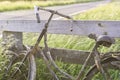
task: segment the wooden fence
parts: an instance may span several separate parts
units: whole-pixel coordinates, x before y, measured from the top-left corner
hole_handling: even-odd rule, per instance
[[[97,35],[97,36],[102,34],[106,34],[112,37],[116,37],[119,38],[120,36],[120,21],[80,21],[62,20],[53,20],[50,24],[48,29],[48,33],[51,34],[57,34],[74,35],[86,36],[89,35],[91,33],[93,33]],[[19,47],[19,49],[22,49],[23,44],[22,40],[23,34],[21,33],[26,32],[30,32],[41,33],[41,32],[44,27],[46,21],[41,21],[41,23],[38,23],[34,20],[11,20],[9,21],[5,20],[1,20],[0,23],[0,31],[4,32],[3,33],[3,41],[8,36],[11,34],[13,34],[15,39],[16,38],[19,39],[16,43]],[[72,50],[62,49],[51,48],[51,52],[53,57],[56,58],[56,57],[60,59],[64,62],[70,63],[81,64],[83,63],[83,60],[85,60],[89,52],[81,51]],[[94,63],[93,62],[92,58],[90,61],[90,64]]]

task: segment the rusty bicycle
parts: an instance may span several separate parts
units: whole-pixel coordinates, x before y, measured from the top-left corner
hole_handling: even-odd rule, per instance
[[[97,35],[93,34],[88,35],[88,37],[95,40],[95,44],[92,50],[85,61],[77,77],[78,78],[75,78],[69,74],[60,69],[56,64],[53,58],[52,58],[50,50],[47,43],[47,30],[49,26],[50,21],[51,21],[54,14],[56,14],[60,16],[64,17],[73,21],[74,22],[72,18],[63,14],[60,13],[54,10],[46,9],[39,7],[35,6],[35,11],[38,24],[39,22],[40,24],[39,10],[43,10],[51,13],[51,14],[44,27],[44,28],[40,34],[34,46],[32,47],[24,46],[24,50],[22,51],[13,51],[13,55],[9,62],[4,74],[2,80],[36,80],[36,69],[35,54],[40,54],[46,65],[49,71],[53,77],[53,80],[60,80],[54,71],[51,67],[53,67],[59,72],[65,76],[68,80],[92,80],[93,77],[100,73],[103,77],[103,80],[113,80],[111,74],[109,74],[109,70],[113,70],[112,69],[119,71],[120,74],[120,52],[118,52],[115,54],[112,53],[112,52],[101,55],[101,54],[98,49],[101,46],[110,47],[114,42],[115,44],[115,40],[109,36],[105,35],[95,36]],[[87,64],[91,56],[92,58],[93,56],[95,63],[88,71],[89,72],[85,72],[85,68],[87,67]],[[44,38],[44,43],[45,47],[40,49],[39,44],[42,38],[43,40]],[[17,65],[16,69],[12,69],[11,67],[15,64]],[[17,63],[18,62],[20,63]]]

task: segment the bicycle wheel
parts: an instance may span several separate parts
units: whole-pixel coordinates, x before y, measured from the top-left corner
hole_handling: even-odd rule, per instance
[[[105,58],[101,63],[105,71],[106,71],[110,78],[109,80],[119,80],[120,78],[120,68],[112,64],[112,63],[117,61],[120,62],[118,59],[111,57],[107,58]],[[89,70],[85,76],[84,80],[104,80],[103,76],[101,75],[103,74],[100,74],[99,70],[98,70],[96,65],[93,65],[90,70]]]
[[[31,54],[27,56],[27,58],[26,55],[28,54],[23,54],[21,53],[16,57],[17,56],[13,56],[10,62],[7,67],[7,68],[3,77],[3,80],[34,80],[36,75],[36,67],[34,55]],[[24,58],[24,62],[23,60]],[[25,58],[26,56],[26,59]]]

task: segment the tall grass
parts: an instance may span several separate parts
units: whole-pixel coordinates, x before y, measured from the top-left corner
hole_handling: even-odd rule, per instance
[[[65,48],[69,49],[82,50],[89,50],[90,49],[92,45],[90,44],[94,43],[94,40],[92,40],[88,38],[77,36],[73,35],[75,36],[67,35],[68,36],[64,35],[53,34],[49,34],[48,37],[48,43],[49,47]],[[24,33],[24,44],[30,45],[34,45],[36,40],[37,40],[37,38],[39,34],[35,33],[35,34],[26,33],[28,34]],[[40,45],[41,46],[45,45],[43,43],[43,39]],[[33,38],[30,40],[28,39]],[[32,37],[33,36],[35,37]],[[89,43],[90,42],[92,43]]]
[[[113,2],[104,6],[101,6],[95,9],[90,10],[86,12],[79,14],[73,18],[76,18],[74,19],[85,20],[120,20],[120,8],[119,10],[120,6],[120,2]]]

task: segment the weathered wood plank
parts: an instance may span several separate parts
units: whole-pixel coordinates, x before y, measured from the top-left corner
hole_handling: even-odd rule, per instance
[[[52,56],[54,60],[60,61],[65,63],[76,64],[83,64],[90,52],[86,51],[74,50],[66,49],[54,48],[50,48],[50,51]],[[94,64],[94,59],[92,56],[89,61],[88,65],[90,65]],[[40,54],[36,54],[37,58],[38,56],[41,57],[41,55]]]
[[[50,51],[52,56],[54,60],[61,61],[66,63],[75,64],[83,64],[90,52],[86,51],[74,50],[69,49],[55,48],[50,48]],[[89,61],[88,65],[90,65],[94,64],[94,59],[92,56]],[[41,55],[40,54],[36,54],[36,57],[41,57]]]
[[[51,51],[52,56],[55,60],[59,60],[66,63],[79,64],[83,64],[90,52],[84,51],[73,50],[67,49],[60,49],[54,48],[50,48],[50,53]],[[92,56],[91,59],[89,61],[88,65],[90,65],[94,64],[94,60]]]
[[[90,52],[86,51],[74,50],[66,49],[54,48],[50,48],[50,50],[51,54],[54,59],[59,61],[59,60],[66,63],[75,64],[83,64]],[[120,52],[109,52],[108,54],[107,52],[105,56],[107,57],[111,55],[112,54],[120,54]],[[94,59],[95,58],[91,57],[88,63],[88,65],[90,65],[94,64]],[[102,52],[101,54],[103,54]]]
[[[98,35],[103,34],[107,34],[113,37],[120,37],[120,21],[79,21],[81,20],[72,22],[68,20],[59,20],[57,21],[53,21],[51,22],[49,27],[48,29],[48,33],[57,34],[68,34],[85,36],[91,33],[94,33]],[[0,24],[0,31],[8,31],[23,32],[41,32],[43,28],[46,21],[41,21],[41,23],[38,23],[34,20],[35,21],[31,20],[19,20],[15,21],[17,20],[11,21],[2,21],[1,19]]]

